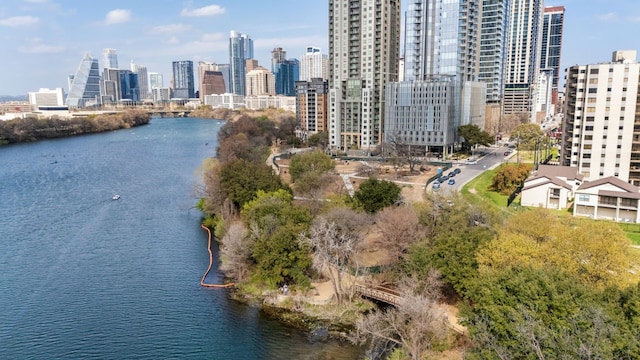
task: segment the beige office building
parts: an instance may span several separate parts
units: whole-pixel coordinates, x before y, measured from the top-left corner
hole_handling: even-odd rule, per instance
[[[263,67],[258,66],[258,67],[248,72],[246,76],[246,96],[252,96],[269,95],[276,96],[275,85],[275,78],[273,74],[267,69]]]

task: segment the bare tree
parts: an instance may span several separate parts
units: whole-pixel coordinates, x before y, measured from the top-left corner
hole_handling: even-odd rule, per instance
[[[421,360],[424,354],[443,342],[446,341],[448,333],[446,316],[438,309],[438,301],[440,297],[440,284],[437,273],[432,271],[427,280],[418,286],[415,281],[407,281],[401,288],[403,299],[402,303],[396,308],[376,311],[361,318],[356,322],[356,332],[354,340],[362,344],[368,341],[373,348],[382,347],[388,348],[389,344],[400,346],[415,360]]]
[[[411,206],[398,206],[396,207],[388,207],[378,212],[375,219],[376,225],[383,237],[378,245],[388,250],[390,255],[394,261],[398,261],[403,255],[410,245],[418,241],[424,234],[424,229],[419,220],[417,212]]]
[[[221,241],[220,251],[221,255],[221,262],[220,269],[229,276],[240,281],[246,278],[251,259],[251,245],[253,241],[248,235],[248,230],[241,221],[236,221],[231,224],[225,234]]]
[[[347,275],[359,248],[358,244],[362,241],[362,229],[365,216],[346,208],[337,208],[326,214],[315,219],[307,235],[301,235],[300,240],[312,248],[314,269],[322,274],[328,276],[332,284],[336,299],[340,303],[351,296],[350,280],[346,279]]]
[[[422,153],[422,148],[412,144],[406,140],[406,138],[396,131],[390,137],[388,143],[390,147],[392,155],[391,156],[391,160],[394,165],[394,168],[401,167],[406,163],[409,167],[409,172],[413,173],[417,164],[418,164],[422,161],[418,155]]]

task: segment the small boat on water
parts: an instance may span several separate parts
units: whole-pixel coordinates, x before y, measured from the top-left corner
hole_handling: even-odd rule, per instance
[[[116,200],[120,199],[120,195],[119,194],[115,194],[112,196],[112,200]]]

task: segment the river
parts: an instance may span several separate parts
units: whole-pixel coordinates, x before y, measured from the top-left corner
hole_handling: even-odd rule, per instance
[[[207,359],[354,359],[362,356],[358,348],[338,343],[311,343],[305,333],[292,329],[264,316],[260,310],[230,299],[228,290],[199,287],[200,277],[208,265],[207,238],[199,223],[201,214],[193,208],[197,169],[202,160],[215,154],[217,133],[224,122],[204,119],[153,119],[149,125],[113,132],[0,147],[0,357],[15,359],[88,359],[166,358]],[[222,283],[222,274],[213,270],[206,281]],[[118,200],[110,199],[116,193],[122,197]]]

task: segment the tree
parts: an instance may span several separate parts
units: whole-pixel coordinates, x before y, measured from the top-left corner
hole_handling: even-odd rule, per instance
[[[309,271],[312,264],[308,248],[298,241],[299,234],[307,232],[312,218],[305,209],[292,205],[293,196],[283,189],[272,192],[258,191],[255,198],[244,205],[241,215],[248,225],[249,235],[254,245],[251,249],[252,258],[255,263],[255,278],[266,283],[269,287],[274,288],[285,283],[296,284],[306,288],[309,284]]]
[[[376,226],[380,231],[382,238],[379,245],[383,248],[387,249],[392,259],[396,261],[402,258],[410,246],[420,240],[424,233],[423,227],[419,220],[418,215],[414,208],[407,206],[400,206],[396,207],[388,207],[383,209],[376,214],[375,220]]]
[[[531,164],[520,163],[516,164],[506,164],[497,169],[489,189],[500,193],[504,195],[509,195],[514,192],[517,188],[521,186],[528,177],[533,167]]]
[[[261,162],[258,163],[240,159],[238,159],[223,164],[220,171],[220,184],[222,189],[237,208],[241,208],[248,202],[255,198],[256,194],[260,190],[268,192],[283,189],[291,190],[283,184],[278,176],[274,174],[271,167]]]
[[[385,207],[395,204],[400,198],[401,189],[395,183],[384,180],[379,180],[375,178],[370,178],[361,183],[353,197],[355,200],[357,206],[361,206],[367,213],[373,213]]]
[[[251,256],[251,252],[253,245],[253,241],[248,235],[248,231],[245,225],[240,221],[236,221],[231,224],[221,240],[220,251],[221,264],[219,268],[229,276],[239,281],[245,280],[248,274],[249,269],[252,262]]]
[[[319,175],[327,172],[335,168],[335,163],[331,157],[319,150],[314,151],[295,154],[291,159],[289,169],[292,181],[297,182],[304,174],[312,172]]]
[[[328,145],[328,133],[326,132],[320,132],[313,134],[308,137],[307,142],[308,145],[314,147],[319,147],[322,149],[326,148],[325,147],[327,143]]]
[[[639,354],[636,339],[616,304],[602,300],[601,293],[583,286],[572,276],[552,266],[537,269],[525,266],[516,265],[506,270],[485,272],[471,287],[470,292],[473,303],[462,306],[461,317],[466,320],[470,338],[475,346],[467,356],[471,359],[540,359],[555,358],[578,359],[604,359],[637,358]]]
[[[313,254],[313,267],[320,273],[328,276],[333,286],[336,299],[340,304],[351,294],[346,292],[352,287],[347,286],[345,276],[348,272],[358,251],[363,235],[362,228],[368,223],[361,214],[346,208],[337,208],[332,210],[327,214],[316,218],[307,235],[302,233],[300,241],[311,249]]]
[[[458,135],[464,139],[464,150],[470,151],[477,145],[489,146],[494,142],[494,138],[490,134],[485,131],[481,130],[476,124],[472,124],[465,125],[459,126],[458,131]]]
[[[562,269],[586,286],[600,290],[616,287],[620,288],[640,281],[640,276],[630,270],[639,265],[630,248],[630,242],[616,223],[596,222],[573,218],[563,219],[553,216],[548,209],[536,208],[513,216],[498,233],[498,237],[480,248],[477,255],[478,263],[481,271],[508,269],[518,264],[539,268],[553,266]]]
[[[519,124],[510,134],[511,141],[516,141],[518,145],[518,150],[522,149],[525,150],[534,150],[536,142],[542,141],[545,135],[541,129],[539,125],[532,123]]]
[[[217,158],[223,163],[238,159],[257,162],[264,161],[268,156],[269,148],[262,137],[250,138],[244,133],[239,133],[227,137],[218,145],[217,152]]]
[[[370,313],[357,320],[355,340],[361,344],[369,340],[371,348],[387,348],[398,345],[405,351],[409,353],[412,359],[421,360],[425,354],[446,342],[448,332],[446,318],[437,306],[440,298],[439,285],[436,272],[431,271],[426,284],[418,284],[414,279],[410,279],[399,291],[403,296],[403,302],[396,308],[390,308]]]
[[[397,175],[397,170],[405,164],[409,165],[409,172],[413,173],[416,165],[420,163],[421,159],[420,156],[424,156],[424,151],[422,151],[424,147],[413,145],[405,139],[405,137],[396,131],[389,138],[387,151],[390,151],[390,161],[392,162]]]

